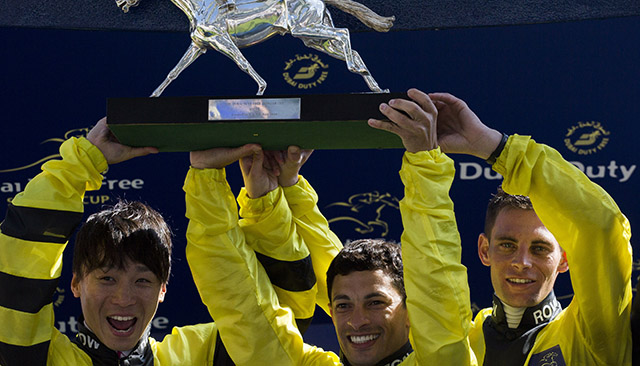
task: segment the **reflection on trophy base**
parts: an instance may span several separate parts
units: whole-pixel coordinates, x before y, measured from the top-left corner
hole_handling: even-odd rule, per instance
[[[306,149],[334,149],[403,148],[402,140],[394,134],[372,128],[366,123],[369,118],[385,119],[377,107],[393,98],[406,98],[405,94],[393,93],[388,94],[355,94],[242,97],[169,97],[147,98],[109,98],[107,102],[107,118],[108,126],[122,144],[135,147],[148,146],[156,147],[161,151],[192,151],[218,147],[235,147],[250,143],[257,143],[267,150],[284,150],[291,144]]]

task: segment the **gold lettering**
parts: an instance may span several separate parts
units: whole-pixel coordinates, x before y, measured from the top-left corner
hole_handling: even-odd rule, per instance
[[[575,153],[577,152],[577,148],[571,144],[571,140],[568,138],[567,137],[564,141],[567,148],[571,151]]]
[[[296,60],[291,59],[290,60],[286,62],[286,66],[285,66],[284,70],[288,70],[292,66],[295,61]]]

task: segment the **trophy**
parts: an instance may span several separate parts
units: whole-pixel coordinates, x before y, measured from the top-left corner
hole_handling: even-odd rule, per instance
[[[202,97],[136,98],[109,98],[107,105],[108,122],[110,128],[122,143],[133,146],[156,146],[162,151],[184,151],[204,149],[216,146],[232,147],[251,142],[259,143],[266,149],[283,149],[292,144],[305,148],[386,148],[402,146],[400,139],[384,131],[372,129],[365,124],[368,117],[382,118],[377,106],[393,97],[387,89],[382,89],[371,75],[360,55],[352,49],[348,29],[334,27],[330,13],[324,4],[329,4],[354,16],[370,28],[383,32],[389,30],[396,18],[380,16],[364,5],[352,0],[172,0],[188,17],[190,24],[191,44],[178,63],[150,96],[159,97],[166,88],[188,66],[209,49],[217,50],[232,59],[240,69],[249,75],[258,85],[257,97],[206,98]],[[287,33],[302,40],[306,46],[345,61],[348,70],[361,75],[371,92],[366,94],[280,96],[276,97],[263,97],[267,83],[255,70],[239,49],[268,40],[273,35]],[[138,4],[140,0],[116,0],[116,4],[125,12]]]

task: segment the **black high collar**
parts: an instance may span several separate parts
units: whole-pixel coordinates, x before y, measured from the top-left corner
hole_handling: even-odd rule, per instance
[[[523,365],[535,342],[538,333],[563,310],[552,291],[544,300],[535,306],[526,309],[517,328],[509,329],[503,305],[498,297],[494,294],[492,315],[483,322],[483,331],[485,342],[485,353],[483,366],[506,366]]]
[[[494,293],[493,298],[493,307],[491,319],[493,327],[508,337],[513,336],[517,337],[523,333],[537,326],[547,323],[558,315],[562,310],[562,306],[557,300],[552,290],[547,297],[538,304],[534,306],[526,308],[522,316],[522,318],[517,328],[513,329],[509,329],[504,308],[503,303]]]
[[[397,365],[413,352],[412,346],[408,340],[402,347],[387,357],[378,362],[375,366],[386,366]],[[346,358],[342,352],[340,352],[341,358],[340,356],[341,361],[344,366],[351,366],[350,362]]]
[[[97,336],[84,325],[84,320],[82,317],[78,325],[78,332],[73,340],[76,345],[89,355],[92,360],[94,366],[112,366],[116,365],[129,366],[149,366],[153,365],[153,353],[149,344],[150,325],[147,327],[142,337],[128,356],[119,359],[116,351],[110,349],[99,340]]]

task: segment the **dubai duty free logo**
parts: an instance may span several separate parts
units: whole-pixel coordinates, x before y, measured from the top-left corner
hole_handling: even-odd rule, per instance
[[[296,54],[295,57],[286,61],[283,76],[286,83],[295,88],[300,89],[310,89],[315,87],[322,83],[327,78],[329,65],[324,63],[317,55],[309,53],[302,55]]]
[[[588,122],[579,122],[568,129],[564,139],[565,145],[569,150],[580,155],[589,155],[602,150],[607,144],[609,140],[610,131],[605,130],[600,122],[594,121],[590,121]]]

